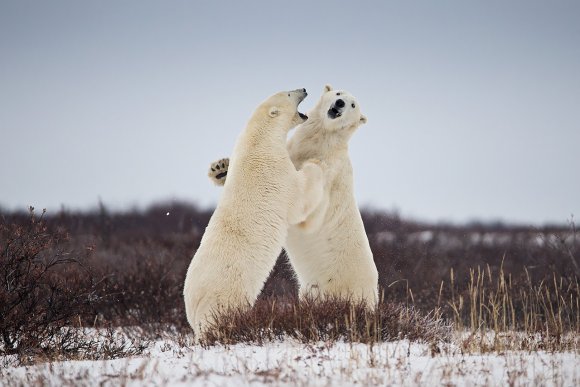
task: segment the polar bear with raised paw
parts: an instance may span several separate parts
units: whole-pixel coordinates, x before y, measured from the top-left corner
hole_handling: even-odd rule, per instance
[[[216,179],[223,173],[227,173],[227,182],[217,207],[211,218],[203,236],[200,245],[189,266],[184,285],[184,295],[187,318],[194,330],[198,340],[202,340],[213,318],[220,313],[232,308],[248,307],[253,305],[272,269],[286,239],[289,226],[305,222],[320,202],[323,195],[323,174],[321,168],[313,162],[305,162],[298,171],[291,160],[286,147],[286,139],[289,130],[307,120],[307,116],[297,111],[298,104],[307,96],[305,89],[276,93],[258,106],[237,141],[229,165],[227,161],[221,160],[213,166]]]
[[[378,274],[359,210],[354,196],[353,171],[348,152],[349,139],[360,125],[366,123],[366,117],[361,114],[359,103],[353,95],[343,90],[335,90],[327,84],[320,99],[308,115],[309,120],[298,127],[293,137],[288,141],[287,148],[292,161],[297,169],[302,168],[311,159],[318,159],[324,175],[324,191],[322,201],[306,220],[289,228],[285,248],[298,279],[300,296],[323,297],[327,296],[348,298],[356,302],[363,301],[370,307],[374,307],[378,301]],[[209,177],[215,184],[229,186],[229,178],[225,158],[210,165]]]

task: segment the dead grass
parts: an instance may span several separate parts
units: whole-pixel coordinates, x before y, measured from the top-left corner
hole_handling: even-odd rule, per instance
[[[449,284],[452,296],[446,301],[452,311],[452,318],[457,330],[462,332],[466,331],[470,334],[461,344],[466,348],[476,347],[485,351],[499,351],[507,349],[536,350],[566,350],[578,348],[578,335],[580,331],[580,288],[577,277],[558,277],[553,272],[551,281],[532,282],[527,269],[523,281],[514,281],[512,275],[504,273],[503,264],[495,274],[488,265],[485,269],[471,269],[466,289],[460,289],[455,282],[453,270],[450,271]]]
[[[430,343],[432,342],[447,341],[450,337],[451,328],[443,319],[435,317],[435,313],[423,314],[411,307],[406,307],[396,303],[380,303],[375,310],[370,310],[363,304],[356,304],[342,299],[329,299],[320,301],[272,298],[259,300],[250,310],[234,310],[224,315],[215,316],[215,323],[210,334],[205,338],[204,343],[210,345],[218,343],[225,344],[233,344],[241,342],[249,342],[261,344],[269,341],[293,338],[305,343],[322,341],[329,342],[341,341],[371,343],[403,339]]]

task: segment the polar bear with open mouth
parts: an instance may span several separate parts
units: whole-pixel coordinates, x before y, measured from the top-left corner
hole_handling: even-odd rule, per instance
[[[237,141],[227,171],[228,183],[225,187],[217,207],[211,218],[203,236],[200,245],[189,266],[184,285],[184,295],[187,318],[196,333],[197,340],[202,340],[215,315],[232,308],[249,307],[255,302],[286,240],[289,226],[304,222],[320,202],[323,195],[323,175],[321,169],[315,162],[307,162],[297,171],[289,156],[286,146],[286,138],[290,129],[306,121],[308,117],[296,110],[307,94],[305,89],[276,93],[258,106]]]

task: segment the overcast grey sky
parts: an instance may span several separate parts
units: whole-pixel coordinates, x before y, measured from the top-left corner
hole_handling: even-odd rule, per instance
[[[399,211],[404,216],[436,221],[501,220],[531,223],[562,222],[580,211],[580,3],[576,1],[267,1],[0,1],[0,206],[12,210],[30,205],[55,211],[62,205],[72,209],[94,207],[99,199],[117,209],[167,199],[184,199],[209,207],[218,201],[220,190],[209,183],[205,172],[210,161],[228,155],[256,104],[275,91],[305,87],[310,92],[302,110],[312,108],[326,82],[355,94],[368,121],[352,138],[350,152],[355,174],[355,191],[360,206]]]

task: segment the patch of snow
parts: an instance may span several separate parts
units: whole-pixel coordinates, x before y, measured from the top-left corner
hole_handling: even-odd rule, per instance
[[[499,385],[531,385],[564,386],[580,385],[579,358],[577,353],[570,352],[558,353],[513,351],[499,354],[462,354],[456,345],[439,344],[439,353],[433,355],[429,345],[402,341],[376,344],[326,343],[304,344],[289,340],[271,343],[261,346],[246,344],[205,348],[198,346],[181,346],[171,340],[161,340],[154,343],[143,356],[105,361],[73,361],[46,363],[23,367],[9,367],[0,370],[0,385],[4,386],[37,384],[58,386],[67,385],[83,386],[104,385],[154,386],[165,385],[177,386],[206,385],[349,385],[353,384],[374,385],[429,386],[435,384],[476,386]]]

